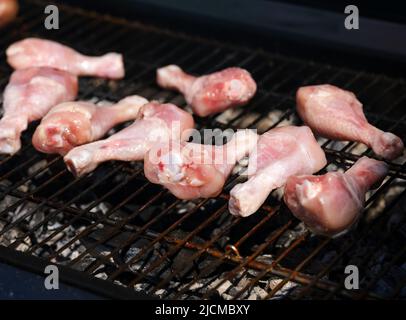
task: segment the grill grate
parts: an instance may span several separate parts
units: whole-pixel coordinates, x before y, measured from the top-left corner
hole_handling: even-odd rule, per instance
[[[274,191],[258,213],[246,219],[232,217],[227,210],[228,192],[239,179],[237,174],[230,177],[224,191],[218,198],[186,202],[176,199],[165,190],[148,182],[142,174],[142,164],[117,162],[101,165],[93,174],[75,180],[65,167],[61,158],[37,153],[30,143],[32,125],[25,136],[22,150],[13,157],[1,156],[0,164],[0,245],[32,255],[135,290],[164,298],[281,299],[314,298],[318,299],[341,298],[405,298],[406,270],[406,239],[405,206],[406,174],[404,158],[390,165],[390,173],[380,188],[368,195],[367,209],[356,229],[337,239],[312,235],[292,216],[281,202],[279,191]],[[4,50],[12,42],[28,36],[44,37],[57,40],[88,54],[99,54],[109,51],[123,52],[128,76],[120,82],[85,78],[80,79],[80,99],[109,100],[116,101],[127,95],[136,94],[185,106],[183,98],[175,93],[159,89],[154,83],[155,68],[168,64],[178,64],[190,73],[203,74],[230,66],[240,66],[249,70],[258,83],[258,93],[249,106],[202,119],[196,118],[198,128],[256,128],[261,132],[289,123],[301,124],[294,111],[294,93],[298,86],[328,82],[355,92],[365,104],[366,116],[373,123],[406,139],[406,84],[404,79],[326,64],[237,45],[226,44],[100,15],[61,5],[60,30],[46,31],[43,27],[43,2],[30,0],[22,3],[20,16],[13,26],[9,27],[0,41],[0,89],[4,91],[11,69],[6,65]],[[330,161],[323,171],[348,167],[362,155],[373,156],[369,149],[355,143],[342,143],[319,139]],[[352,291],[344,289],[344,267],[350,264],[358,265],[360,272],[360,290]]]

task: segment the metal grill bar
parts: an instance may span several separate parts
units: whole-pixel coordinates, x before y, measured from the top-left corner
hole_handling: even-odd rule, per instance
[[[57,235],[64,229],[70,225],[71,225],[76,221],[83,216],[83,213],[90,213],[91,209],[92,209],[98,205],[106,198],[121,188],[136,176],[136,174],[133,174],[117,185],[107,193],[87,207],[79,214],[74,216],[73,218],[56,230],[51,234],[43,240],[32,246],[28,252],[32,252],[38,247],[42,245],[53,238]],[[57,210],[47,217],[42,223],[35,226],[25,235],[27,236],[36,231],[38,227],[39,227],[45,222],[50,221],[54,217],[60,212],[64,209],[60,208],[62,209]],[[63,252],[62,248],[49,257],[52,258],[59,252]]]
[[[249,237],[253,234],[277,212],[275,210],[271,210],[264,219],[263,219],[257,224],[256,224],[254,228],[240,239],[233,245],[229,245],[227,249],[226,247],[226,251],[229,255],[232,252],[236,253],[237,255],[241,257],[238,251],[238,247]],[[207,243],[193,256],[189,259],[192,261],[196,258],[204,253],[217,239],[212,240]],[[180,297],[183,294],[192,286],[199,280],[195,278],[195,280],[191,282],[179,291],[174,297],[176,299]],[[290,223],[280,228],[280,232],[275,233],[275,235],[267,242],[266,246],[272,242],[289,227]],[[242,269],[247,264],[255,258],[255,256],[251,256],[250,259],[245,262],[237,267]],[[215,262],[216,266],[222,264],[226,257],[221,257]],[[213,266],[208,266],[202,270],[203,273]],[[217,287],[221,286],[219,284]],[[226,281],[222,281],[223,283]]]
[[[356,239],[352,240],[354,241],[349,242],[340,250],[340,254],[335,257],[316,277],[315,276],[313,281],[316,282],[322,277],[328,273],[328,272],[341,257],[354,245],[358,242],[359,242],[363,239],[371,232],[372,232],[372,228],[369,228],[361,235]],[[300,296],[298,297],[302,297],[309,292],[312,288],[313,283],[312,283],[302,291]],[[383,212],[381,216],[371,223],[376,224],[385,217],[385,212]],[[396,203],[398,201],[394,200],[387,208],[386,206],[386,212],[390,210]],[[396,198],[399,200],[406,194],[406,190]]]

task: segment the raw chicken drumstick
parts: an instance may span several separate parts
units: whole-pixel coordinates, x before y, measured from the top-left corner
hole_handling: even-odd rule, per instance
[[[87,56],[83,55],[68,47],[53,41],[35,38],[27,38],[13,44],[6,49],[7,61],[14,69],[21,69],[33,66],[44,66],[53,67],[62,70],[68,71],[79,76],[94,76],[115,79],[119,79],[124,77],[124,68],[122,55],[117,53],[108,53],[102,56],[97,57]]]
[[[95,142],[77,147],[70,150],[64,158],[69,170],[75,175],[79,176],[92,171],[102,162],[112,160],[131,161],[142,160],[146,152],[157,143],[172,140],[185,140],[189,137],[188,133],[194,126],[194,121],[191,115],[172,104],[160,104],[156,102],[151,102],[142,106],[139,112],[138,119],[133,124],[104,140],[100,140]]]
[[[122,122],[136,119],[136,118],[141,107],[149,101],[137,95],[124,98],[115,105],[103,106],[97,106],[92,103],[80,101],[70,102],[65,102],[52,108],[42,120],[35,132],[32,139],[34,147],[39,151],[46,153],[57,153],[64,155],[73,148],[80,145],[94,141],[100,138],[113,127]]]
[[[5,90],[3,106],[4,110],[3,118],[0,121],[0,153],[5,154],[13,154],[21,148],[21,143],[20,138],[21,134],[27,127],[30,122],[41,119],[53,106],[65,101],[70,101],[75,99],[78,91],[78,84],[77,77],[67,72],[45,67],[39,68],[35,67],[16,71],[11,75],[10,81]]]
[[[319,85],[315,86],[308,86],[299,88],[297,92],[297,110],[302,120],[318,134],[327,138],[337,140],[345,140],[361,142],[372,148],[375,153],[385,159],[390,160],[395,159],[403,153],[404,147],[402,140],[394,134],[383,131],[369,124],[363,112],[362,104],[357,100],[356,96],[352,93],[331,85]]]
[[[293,176],[288,179],[285,187],[284,200],[287,205],[295,216],[301,220],[312,230],[316,233],[332,236],[341,233],[350,227],[359,217],[364,205],[366,192],[373,186],[379,185],[386,175],[388,170],[387,166],[384,162],[371,159],[367,157],[362,157],[348,170],[344,173],[338,172],[330,172],[321,176]]]
[[[256,91],[256,84],[248,71],[236,67],[230,68],[208,75],[197,77],[187,74],[179,67],[175,65],[171,65],[157,69],[157,82],[161,87],[180,91],[185,97],[186,102],[191,105],[194,113],[202,117],[207,116],[211,114],[220,112],[228,108],[232,107],[245,105],[252,98]]]
[[[18,4],[16,0],[0,0],[0,27],[4,26],[10,22],[16,17],[18,10]]]
[[[226,144],[222,146],[205,145],[196,143],[184,143],[177,141],[161,146],[159,145],[151,149],[146,155],[144,161],[144,174],[152,183],[161,184],[171,191],[175,196],[181,199],[190,199],[215,197],[222,191],[225,181],[238,161],[251,151],[256,145],[258,137],[257,134],[250,130],[242,130],[235,133],[232,139]]]
[[[271,192],[273,190],[284,185],[288,177],[292,175],[303,174],[310,174],[318,171],[326,165],[326,160],[324,152],[318,144],[309,127],[286,126],[273,129],[260,136],[257,147],[250,156],[248,168],[248,172],[249,179],[244,183],[238,184],[230,191],[229,209],[232,214],[245,217],[250,215],[257,211]]]

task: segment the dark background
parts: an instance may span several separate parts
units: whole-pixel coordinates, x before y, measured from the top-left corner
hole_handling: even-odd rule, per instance
[[[104,0],[65,0],[64,2],[107,13],[154,24],[159,26],[218,39],[250,45],[291,55],[307,56],[322,62],[327,61],[345,66],[360,67],[369,71],[382,72],[396,76],[402,76],[406,71],[406,6],[399,1],[332,1],[298,0],[277,1],[271,0]],[[357,5],[360,13],[360,30],[345,30],[344,25],[345,16],[344,9],[349,4]]]
[[[287,0],[283,1],[277,1],[282,2],[311,7],[315,7],[339,13],[343,12],[343,7],[350,4],[357,5],[360,10],[360,14],[363,16],[372,18],[381,19],[388,21],[406,23],[406,13],[405,6],[404,2],[400,1],[395,1],[391,0],[387,1],[354,1],[350,0],[346,1],[332,1],[310,0]],[[271,0],[264,0],[269,1]]]

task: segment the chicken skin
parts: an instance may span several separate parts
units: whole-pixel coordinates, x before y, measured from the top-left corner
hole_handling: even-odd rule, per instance
[[[172,104],[160,104],[157,102],[151,102],[142,106],[136,121],[131,125],[106,139],[97,141],[74,148],[68,152],[64,158],[69,170],[77,176],[93,171],[100,163],[111,160],[132,161],[142,160],[146,152],[155,145],[161,142],[172,140],[185,140],[189,137],[190,131],[194,126],[194,121],[191,115]]]
[[[235,67],[225,69],[221,71],[208,75],[197,77],[187,74],[179,67],[175,65],[171,65],[157,69],[157,84],[164,88],[176,90],[183,94],[187,103],[191,105],[194,113],[202,117],[223,111],[228,108],[245,105],[252,98],[256,91],[257,87],[249,72],[243,69]]]
[[[176,141],[156,146],[147,153],[144,160],[144,171],[145,175],[152,183],[161,184],[171,191],[170,192],[180,199],[190,199],[216,197],[222,190],[226,180],[237,162],[250,152],[256,146],[258,135],[249,129],[236,132],[231,140],[226,144],[222,146],[205,145],[196,143],[187,143]]]
[[[11,22],[17,15],[18,9],[18,4],[16,0],[0,0],[0,28]]]
[[[265,201],[271,191],[284,185],[288,177],[292,175],[303,174],[310,174],[318,171],[326,165],[326,160],[324,152],[318,144],[309,127],[286,126],[272,129],[260,136],[257,147],[250,156],[248,168],[248,173],[249,179],[245,183],[237,184],[230,192],[229,208],[230,212],[234,215],[246,217],[256,212]]]
[[[79,76],[92,76],[115,79],[120,79],[124,77],[124,67],[122,55],[117,53],[108,53],[102,56],[96,57],[83,55],[68,47],[53,41],[35,38],[27,38],[13,44],[7,48],[6,53],[8,63],[15,69],[21,69],[33,66],[43,66],[52,67],[70,72]]]
[[[401,139],[392,133],[385,132],[369,124],[363,112],[362,104],[359,102],[354,94],[331,85],[303,86],[297,92],[297,110],[302,120],[318,134],[327,138],[337,140],[345,140],[359,142],[363,143],[372,148],[375,153],[385,159],[392,160],[403,154],[404,145]]]
[[[324,175],[318,176],[293,176],[288,179],[285,187],[284,200],[286,204],[295,216],[302,221],[315,233],[331,236],[337,235],[347,230],[359,217],[364,205],[366,192],[372,187],[380,184],[388,172],[388,167],[384,162],[371,159],[367,157],[362,157],[348,170],[344,173],[338,172],[330,172]]]
[[[105,106],[97,106],[91,103],[81,101],[69,102],[65,102],[52,108],[42,120],[34,133],[32,141],[35,148],[39,151],[46,153],[57,153],[64,155],[73,148],[80,145],[94,141],[100,138],[116,125],[122,122],[136,119],[139,111],[142,106],[149,102],[145,99],[137,95],[124,98],[115,105]]]
[[[4,93],[4,100],[3,104],[4,112],[3,117],[0,121],[0,153],[5,154],[15,154],[21,147],[21,143],[20,138],[21,134],[27,127],[30,122],[41,119],[53,106],[62,102],[74,100],[76,98],[78,90],[78,84],[77,77],[67,72],[45,67],[34,67],[29,69],[18,70],[13,73],[7,86]]]

